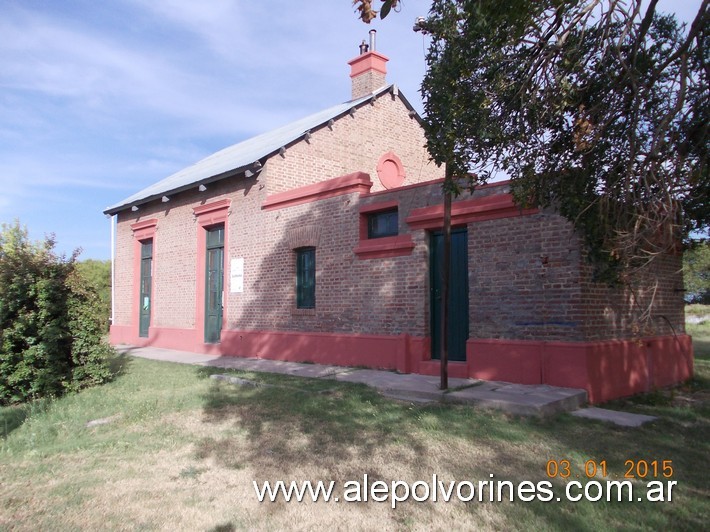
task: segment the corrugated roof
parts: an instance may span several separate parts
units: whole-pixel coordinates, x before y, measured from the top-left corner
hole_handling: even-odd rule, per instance
[[[382,88],[372,94],[334,106],[271,131],[251,138],[221,150],[197,162],[105,209],[103,213],[112,215],[124,209],[193,187],[240,173],[252,167],[255,162],[279,151],[281,147],[287,146],[302,137],[306,132],[327,124],[329,120],[339,118],[358,106],[390,90],[394,86],[390,85]],[[411,105],[400,95],[403,101],[411,110]]]

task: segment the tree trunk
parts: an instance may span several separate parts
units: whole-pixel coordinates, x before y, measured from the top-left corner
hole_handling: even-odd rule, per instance
[[[451,205],[452,199],[449,184],[452,178],[450,171],[450,167],[447,163],[446,168],[446,176],[444,186],[444,207],[443,232],[442,286],[441,308],[440,363],[440,389],[444,390],[448,389],[448,343],[449,321],[448,311],[450,268],[451,242]]]

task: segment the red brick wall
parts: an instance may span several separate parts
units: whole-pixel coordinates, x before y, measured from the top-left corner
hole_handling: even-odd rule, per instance
[[[169,203],[154,202],[141,206],[138,212],[125,211],[119,214],[116,245],[116,326],[134,325],[134,240],[129,224],[151,218],[158,220],[154,241],[153,308],[151,327],[158,329],[194,329],[202,326],[196,322],[197,286],[205,280],[197,279],[197,238],[199,227],[193,215],[193,207],[228,196],[232,201],[227,226],[227,250],[225,261],[226,329],[316,331],[394,335],[405,333],[420,337],[429,336],[428,233],[422,229],[413,230],[404,222],[413,209],[441,204],[440,184],[417,184],[441,176],[441,171],[429,162],[421,129],[397,96],[387,93],[354,113],[314,132],[308,142],[301,141],[267,160],[261,173],[251,178],[235,177],[211,184],[203,194],[195,189],[171,196]],[[639,328],[639,305],[634,305],[630,292],[592,282],[591,269],[581,253],[579,241],[570,224],[555,213],[540,213],[469,223],[469,338],[551,341],[585,341],[684,332],[679,257],[670,257],[656,267],[659,280],[655,293],[647,287],[634,290],[641,309],[653,297],[652,331]],[[411,234],[414,247],[410,255],[364,260],[354,252],[360,241],[360,206],[395,200],[399,206],[400,234]],[[266,197],[358,171],[370,174],[373,184],[370,194],[351,193],[296,206],[272,210],[262,210]],[[295,247],[316,245],[317,273],[316,311],[295,310]],[[377,178],[376,167],[380,156],[389,151],[397,153],[405,169],[404,188],[386,191]],[[237,257],[244,258],[244,293],[231,293],[229,283],[230,260]],[[507,184],[478,189],[476,198],[507,191]]]
[[[351,96],[353,100],[357,99],[375,91],[380,88],[386,85],[386,76],[384,73],[374,70],[370,70],[352,78],[352,85]]]
[[[585,337],[590,340],[613,338],[626,338],[681,334],[685,334],[685,322],[683,298],[682,257],[678,255],[661,257],[649,267],[640,270],[628,286],[610,286],[604,283],[593,283],[593,268],[587,263],[582,261],[582,291],[584,307],[586,312]]]
[[[359,242],[359,205],[390,199],[376,195],[361,199],[356,192],[307,204],[270,211],[244,213],[257,220],[256,225],[270,230],[249,235],[236,233],[231,251],[236,256],[245,256],[245,293],[241,295],[230,294],[229,328],[241,329],[338,332],[394,335],[404,333],[424,336],[427,330],[427,245],[424,233],[415,236],[415,247],[411,255],[361,261],[354,252]],[[316,311],[295,309],[295,246],[315,245],[317,266]],[[406,232],[404,220],[412,208],[428,204],[431,187],[417,187],[397,193],[400,200],[400,228]]]
[[[134,297],[134,240],[129,224],[149,218],[158,218],[154,242],[153,303],[151,327],[178,328],[198,328],[195,319],[196,294],[196,272],[197,250],[197,226],[192,211],[193,206],[225,197],[232,198],[232,208],[227,226],[228,244],[225,266],[225,289],[228,295],[227,319],[230,324],[238,318],[257,327],[264,327],[271,323],[283,323],[284,316],[290,316],[290,309],[283,309],[275,295],[293,287],[279,276],[294,266],[289,257],[280,254],[278,245],[285,237],[287,229],[317,218],[319,224],[329,223],[322,214],[305,214],[307,207],[286,214],[282,211],[262,212],[261,206],[267,194],[289,190],[360,170],[371,172],[374,190],[384,189],[377,178],[376,167],[380,156],[389,151],[395,152],[401,160],[406,172],[404,186],[441,176],[442,171],[429,162],[422,129],[398,96],[387,93],[356,110],[353,116],[348,115],[314,132],[308,142],[302,141],[288,148],[285,154],[271,156],[258,176],[250,178],[237,177],[210,184],[206,192],[200,193],[195,189],[171,196],[171,202],[162,203],[158,200],[141,206],[138,212],[127,210],[119,213],[116,238],[115,326],[133,326]],[[279,273],[278,281],[267,290],[276,309],[271,317],[246,303],[257,284]],[[229,260],[233,257],[243,257],[245,261],[245,294],[230,294],[228,284]],[[346,242],[348,230],[357,231],[357,214],[343,212],[333,214],[343,228],[342,243]],[[345,259],[334,251],[333,258],[324,258],[328,264],[345,265]],[[333,199],[328,208],[333,210],[343,199]],[[307,327],[308,318],[304,316],[296,327]],[[338,321],[335,308],[331,313],[330,322]],[[274,264],[261,266],[267,255]],[[325,322],[319,322],[321,330],[326,328]]]
[[[485,221],[469,225],[469,286],[470,308],[469,325],[471,338],[491,338],[553,340],[584,340],[584,332],[579,279],[580,257],[579,243],[570,224],[555,214],[539,213],[532,215]]]
[[[334,121],[332,127],[325,126],[313,132],[310,140],[300,142],[288,148],[283,156],[277,155],[269,159],[262,172],[270,195],[359,171],[369,174],[373,182],[373,191],[384,189],[377,177],[377,164],[380,157],[390,150],[399,155],[405,170],[404,186],[443,177],[443,170],[431,163],[425,147],[425,139],[422,128],[416,119],[409,116],[409,111],[398,96],[387,93],[376,99],[373,104],[367,103],[358,108],[353,116],[348,115]]]
[[[267,195],[262,176],[227,180],[203,193],[188,192],[174,196],[168,204],[154,203],[141,209],[139,217],[129,211],[119,217],[116,261],[116,325],[130,325],[133,306],[133,243],[129,223],[148,218],[158,218],[154,242],[153,328],[195,328],[196,292],[197,243],[197,226],[192,213],[193,206],[225,197],[233,199],[227,226],[228,248],[225,261],[226,328],[240,330],[270,330],[429,336],[428,232],[410,229],[405,221],[412,210],[440,203],[440,184],[429,184],[362,196],[352,193],[292,207],[267,211],[260,208]],[[556,214],[544,213],[469,223],[469,330],[471,339],[506,339],[548,341],[583,341],[671,334],[666,317],[678,334],[683,332],[683,310],[678,257],[671,257],[659,266],[659,289],[655,291],[653,315],[658,327],[655,331],[639,330],[637,313],[626,291],[591,282],[591,269],[582,256],[579,241],[569,223]],[[393,201],[398,202],[400,234],[411,233],[414,248],[410,255],[362,260],[354,251],[360,240],[359,207]],[[316,246],[317,272],[316,311],[295,309],[295,248],[304,245]],[[244,257],[244,293],[231,293],[229,283],[230,258]],[[481,189],[480,196],[506,190],[503,186]],[[652,297],[648,288],[636,292],[645,298]]]
[[[114,325],[130,326],[135,304],[133,286],[140,281],[137,275],[134,280],[133,262],[135,250],[131,224],[142,220],[154,218],[158,220],[153,242],[153,274],[151,327],[174,328],[195,328],[196,273],[197,257],[197,235],[198,225],[193,214],[193,207],[225,197],[242,198],[249,184],[243,180],[230,179],[217,183],[211,184],[206,192],[188,191],[173,195],[168,203],[156,201],[141,206],[138,212],[127,210],[119,213],[117,222],[115,265],[116,279],[114,295],[116,299]]]

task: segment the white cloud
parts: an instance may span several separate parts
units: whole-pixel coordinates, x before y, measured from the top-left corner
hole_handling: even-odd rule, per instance
[[[349,0],[329,0],[314,3],[211,0],[205,3],[192,0],[127,0],[105,3],[68,0],[61,2],[0,2],[0,207],[0,222],[18,216],[37,234],[55,231],[66,250],[89,241],[93,246],[104,238],[105,228],[94,228],[104,207],[221,148],[349,98],[348,60],[356,55],[357,45],[370,28],[357,20]],[[392,80],[411,87],[404,92],[415,101],[420,73],[410,74],[412,64],[402,50],[408,50],[421,63],[421,40],[411,32],[411,20],[425,11],[416,7],[425,0],[409,0],[403,13],[375,26],[381,29],[382,50],[392,57]],[[85,234],[84,242],[62,242],[62,238],[74,239]]]

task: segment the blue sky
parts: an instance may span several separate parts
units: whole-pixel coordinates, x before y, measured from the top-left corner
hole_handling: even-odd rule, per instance
[[[299,2],[291,0],[0,0],[0,222],[8,223],[17,218],[27,226],[33,239],[55,232],[59,251],[69,253],[76,247],[84,249],[81,258],[110,258],[110,225],[102,209],[220,149],[350,98],[349,60],[358,54],[358,45],[371,28],[378,29],[378,50],[389,57],[388,80],[395,83],[420,112],[419,85],[424,73],[425,39],[411,30],[415,17],[427,14],[430,0],[404,0],[402,12],[367,26],[357,19],[350,0],[315,0]],[[694,14],[701,0],[662,0],[660,4],[687,20]]]

